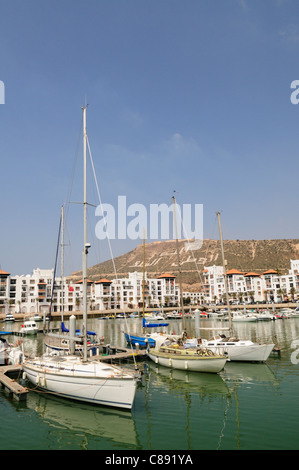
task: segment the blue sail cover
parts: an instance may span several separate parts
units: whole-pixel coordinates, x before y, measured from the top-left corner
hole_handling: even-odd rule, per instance
[[[61,326],[62,332],[66,332],[67,334],[69,331],[70,330],[66,328],[63,322],[61,322]],[[91,335],[95,336],[96,334],[96,333],[91,331],[87,331],[87,335]],[[76,333],[80,333],[80,330],[78,329],[76,329]]]
[[[168,326],[168,323],[150,323],[146,322],[144,318],[143,319],[143,327],[155,327]]]

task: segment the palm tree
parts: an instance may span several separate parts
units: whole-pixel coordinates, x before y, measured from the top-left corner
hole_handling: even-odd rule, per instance
[[[75,303],[76,303],[77,310],[79,310],[79,307],[81,303],[81,300],[79,296],[77,296],[76,299]]]
[[[294,301],[294,297],[296,292],[296,289],[293,287],[290,288],[290,293],[292,300],[293,301]]]
[[[278,289],[277,292],[277,293],[280,298],[280,302],[282,300],[282,296],[283,292],[282,289]]]

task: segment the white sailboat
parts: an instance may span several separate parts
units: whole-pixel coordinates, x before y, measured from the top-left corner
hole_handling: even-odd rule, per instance
[[[252,313],[248,313],[246,310],[246,307],[244,303],[244,308],[243,312],[241,311],[236,311],[233,313],[232,320],[234,322],[256,322],[257,320],[257,319],[256,315]]]
[[[86,147],[87,143],[86,124],[86,107],[82,107],[83,113],[84,194],[84,229],[83,266],[83,358],[73,355],[66,356],[50,355],[28,359],[23,364],[23,370],[30,381],[36,386],[48,392],[71,399],[102,405],[127,409],[131,409],[134,401],[137,383],[136,372],[87,358],[87,256],[90,245],[87,241],[87,199],[86,176]],[[76,342],[79,338],[70,335],[70,341]]]
[[[155,347],[149,349],[148,354],[149,358],[156,364],[175,369],[183,370],[187,370],[199,372],[218,373],[223,369],[227,361],[227,357],[223,354],[215,353],[209,350],[205,350],[204,348],[197,344],[191,348],[189,346],[185,341],[185,336],[184,332],[179,340],[174,339],[172,335],[155,338]],[[180,298],[182,313],[182,326],[183,332],[185,327],[181,276],[181,269],[178,245],[178,240],[176,235],[177,249],[177,256],[179,273],[180,293]],[[176,231],[177,231],[176,222],[175,203],[175,199],[173,195],[174,215],[174,219]]]
[[[187,347],[183,339],[180,341],[175,340],[171,336],[167,337],[157,337],[155,340],[155,347],[149,349],[148,354],[149,358],[156,364],[175,369],[192,371],[196,372],[219,373],[224,367],[227,361],[227,357],[224,355],[219,353],[215,353],[211,350],[205,349],[200,346],[196,347],[192,346],[191,348]]]
[[[220,219],[220,212],[217,213],[220,237],[224,272],[225,284],[229,321],[229,336],[221,335],[217,335],[208,340],[202,338],[202,344],[205,348],[209,348],[216,353],[226,354],[229,360],[234,361],[251,362],[264,362],[267,360],[275,345],[271,343],[269,344],[263,344],[255,343],[250,340],[240,340],[233,335],[232,328],[232,319],[228,293],[228,285],[224,255],[224,251]]]

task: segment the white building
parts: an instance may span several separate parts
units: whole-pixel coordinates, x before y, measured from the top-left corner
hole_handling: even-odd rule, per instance
[[[227,271],[228,290],[230,301],[238,303],[248,302],[249,303],[253,301],[258,302],[279,302],[287,300],[299,300],[299,260],[290,260],[291,268],[287,274],[280,275],[276,270],[268,270],[260,274],[253,272],[249,272],[245,273],[235,269],[231,269]],[[197,303],[193,300],[200,299],[198,303],[202,303],[202,297],[204,297],[204,301],[208,303],[218,303],[222,301],[226,302],[226,296],[224,274],[223,266],[215,266],[205,267],[203,271],[203,283],[201,291],[197,293],[184,292],[184,297],[190,297],[192,303]]]
[[[36,268],[31,275],[21,275],[11,276],[8,272],[0,270],[0,313],[5,313],[9,311],[26,314],[35,312],[42,313],[48,313],[51,305],[52,312],[82,310],[83,292],[82,280],[73,282],[66,278],[63,283],[60,277],[55,279],[55,284],[53,290],[53,269],[48,270]],[[111,280],[103,278],[96,281],[88,280],[87,296],[89,309],[95,310],[135,308],[142,306],[143,298],[143,274],[138,272],[130,273],[128,277]],[[156,278],[149,278],[145,272],[144,298],[146,307],[159,307],[163,305],[176,306],[179,302],[179,289],[176,285],[175,276],[167,273],[161,275]]]

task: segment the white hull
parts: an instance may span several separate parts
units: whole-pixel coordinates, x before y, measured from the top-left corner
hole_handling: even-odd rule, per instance
[[[214,373],[219,373],[224,367],[227,360],[226,358],[218,357],[201,357],[192,359],[185,356],[180,358],[174,358],[173,355],[167,356],[154,350],[150,350],[149,355],[150,359],[157,364],[167,367],[180,370],[186,370],[199,372]]]
[[[7,363],[7,358],[8,354],[7,354],[8,352],[6,348],[0,348],[0,365],[8,364]]]
[[[232,320],[234,322],[256,322],[257,320],[258,319],[254,316],[241,315],[239,316],[234,316]]]
[[[127,409],[131,409],[134,401],[137,383],[136,379],[134,375],[117,367],[95,361],[84,363],[75,356],[64,357],[58,356],[44,358],[38,358],[33,360],[27,361],[23,364],[23,369],[29,381],[39,388],[66,398],[87,402],[100,405]]]
[[[38,331],[38,329],[28,329],[22,328],[21,331],[22,335],[37,335]]]
[[[9,364],[14,364],[12,365],[21,364],[23,355],[19,347],[16,347],[7,343],[6,343],[1,344],[2,342],[1,340],[0,344],[0,365]]]
[[[38,328],[35,322],[33,321],[28,321],[23,323],[25,324],[23,326],[22,324],[21,333],[24,335],[36,335],[38,332]]]
[[[265,362],[268,358],[274,347],[274,344],[258,344],[254,343],[241,345],[237,343],[230,345],[213,345],[208,340],[204,347],[207,347],[213,352],[217,354],[226,354],[230,361],[251,362]]]

